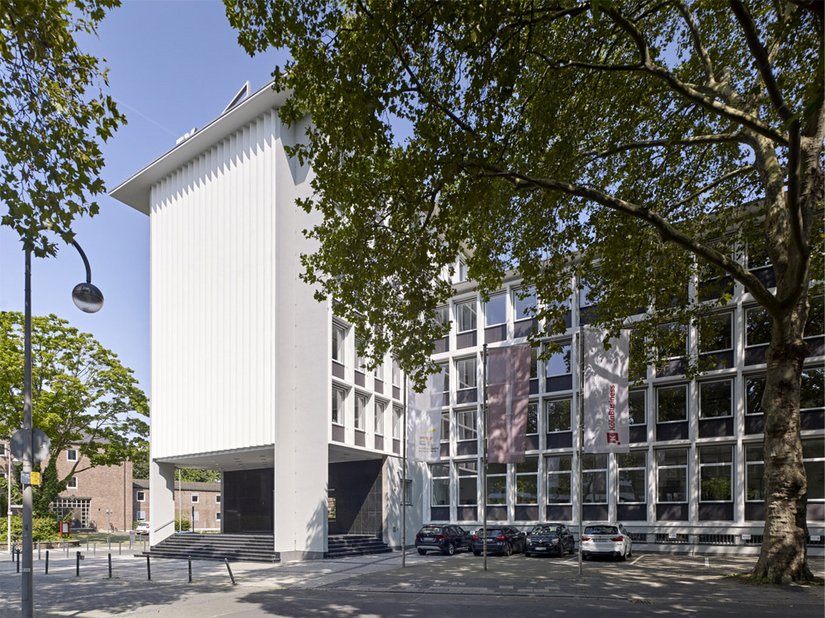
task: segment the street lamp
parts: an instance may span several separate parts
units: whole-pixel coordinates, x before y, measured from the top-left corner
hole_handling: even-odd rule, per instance
[[[33,490],[30,482],[33,463],[32,406],[32,397],[31,392],[32,380],[31,301],[31,260],[32,252],[29,242],[24,242],[25,261],[24,308],[24,368],[23,443],[22,476],[23,507],[22,514],[23,521],[22,548],[22,614],[24,618],[33,618],[33,549],[32,518]],[[81,256],[86,270],[86,282],[76,285],[72,294],[74,304],[81,310],[87,313],[97,312],[103,305],[103,296],[99,289],[91,283],[91,269],[87,258],[81,247],[75,240],[72,244]]]

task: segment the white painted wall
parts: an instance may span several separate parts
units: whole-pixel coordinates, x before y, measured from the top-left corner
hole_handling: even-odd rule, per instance
[[[275,202],[275,195],[287,200],[291,195],[291,176],[276,173],[276,160],[285,158],[280,140],[281,124],[274,109],[212,146],[153,186],[151,193],[151,240],[152,458],[157,458],[274,444],[275,381],[275,306],[279,301],[276,290],[276,231],[276,211],[295,207]]]

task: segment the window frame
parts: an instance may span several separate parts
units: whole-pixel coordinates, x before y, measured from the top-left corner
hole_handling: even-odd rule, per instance
[[[478,411],[477,407],[473,406],[474,407],[458,408],[454,410],[456,422],[456,432],[458,441],[477,441],[479,433],[478,430]],[[467,422],[470,415],[472,419],[472,423]]]
[[[709,419],[732,418],[734,414],[735,399],[734,386],[734,382],[733,378],[725,378],[714,380],[704,380],[697,383],[698,388],[699,416],[700,419]],[[705,411],[704,391],[704,387],[712,385],[722,384],[723,383],[728,383],[728,407],[727,414],[707,415]]]
[[[545,463],[545,481],[546,485],[545,502],[548,505],[572,505],[573,492],[572,477],[573,469],[572,454],[566,453],[544,455]],[[567,477],[567,501],[552,501],[550,497],[559,493],[551,491],[551,477]],[[558,464],[555,470],[550,464],[550,460],[558,460]],[[563,461],[567,461],[567,470],[563,466]],[[562,487],[562,482],[555,487]]]
[[[354,403],[354,429],[360,431],[366,431],[366,415],[369,398],[367,394],[356,391]]]
[[[489,300],[484,305],[485,323],[485,327],[490,327],[502,325],[507,323],[507,295],[504,291],[491,295]],[[489,321],[490,314],[489,310],[494,300],[502,302],[501,312],[503,313],[502,319],[498,321],[492,322]]]
[[[453,460],[454,468],[457,480],[457,505],[463,507],[478,506],[479,476],[479,466],[478,459],[473,459],[469,460]],[[475,490],[473,494],[472,502],[462,502],[462,479],[468,480],[472,480]],[[468,474],[462,473],[462,470],[468,470],[470,466],[475,466],[475,474]]]
[[[553,352],[544,360],[544,372],[545,378],[550,378],[571,375],[573,371],[572,360],[572,346],[570,341],[563,342],[558,342],[561,348],[558,352]],[[560,356],[562,362],[567,370],[560,373],[551,373],[551,370],[553,359]]]
[[[743,308],[744,336],[744,344],[746,349],[769,345],[770,343],[770,332],[771,328],[770,317],[766,309],[760,305],[752,305]],[[767,329],[767,338],[763,341],[752,342],[750,339],[752,331],[758,332],[758,326]],[[754,324],[752,328],[748,317],[758,312],[764,314],[765,322],[758,324]]]
[[[559,397],[557,398],[545,398],[542,406],[545,424],[545,433],[564,433],[572,431],[572,397]],[[552,423],[550,418],[551,412],[549,408],[560,403],[566,403],[567,407],[567,429],[556,429]]]
[[[659,448],[654,450],[654,456],[656,467],[656,504],[688,504],[690,499],[689,478],[689,449],[685,447],[677,447],[675,448]],[[664,471],[682,471],[682,488],[683,500],[667,500],[663,499],[662,482],[661,473]],[[669,453],[680,453],[683,455],[684,463],[662,463],[660,460],[660,454]]]
[[[331,423],[343,427],[345,426],[345,417],[346,401],[349,389],[335,384],[332,387],[331,410]],[[340,395],[340,398],[336,399],[336,395]]]
[[[682,422],[688,422],[688,383],[679,383],[677,384],[663,384],[655,387],[656,403],[656,423],[658,424]],[[660,420],[660,392],[667,390],[675,390],[678,388],[682,389],[684,396],[684,403],[683,407],[684,413],[683,417],[678,419],[664,420]]]
[[[647,388],[639,388],[637,389],[628,389],[628,412],[630,416],[629,421],[629,427],[638,426],[647,426]],[[634,422],[635,418],[630,413],[630,403],[634,394],[641,394],[643,401],[641,413],[642,411],[642,422]]]
[[[66,450],[66,460],[70,462],[74,462],[78,461],[79,457],[79,453],[78,449],[71,448]]]
[[[456,329],[456,333],[460,334],[477,331],[478,325],[478,315],[477,300],[473,298],[455,302],[454,309]],[[464,308],[470,309],[466,316],[472,316],[472,326],[467,327],[465,323],[465,317]]]
[[[698,499],[700,504],[728,504],[733,503],[735,496],[734,459],[733,446],[729,444],[707,444],[700,445],[697,449],[699,471],[697,477],[699,485]],[[727,467],[728,471],[729,493],[729,499],[725,500],[718,500],[704,499],[703,494],[703,486],[705,481],[704,472],[710,469],[720,469]],[[729,460],[718,462],[702,462],[702,455],[713,449],[720,450],[727,449]],[[712,476],[711,478],[725,478],[722,476]]]
[[[135,498],[136,502],[141,502],[139,503],[145,502],[145,490],[138,490],[137,489]]]
[[[609,458],[607,453],[582,453],[581,472],[582,479],[581,496],[582,504],[591,505],[604,505],[608,504],[610,492]],[[603,487],[604,497],[603,501],[595,501],[596,495],[594,491],[590,493],[595,496],[593,500],[586,500],[585,489],[589,484],[584,480],[588,475],[598,479],[598,475],[604,475]],[[597,484],[593,482],[589,487],[593,487]],[[593,462],[593,466],[589,468],[590,462]],[[604,463],[597,463],[601,461]]]
[[[453,359],[454,361],[458,391],[467,391],[477,389],[478,383],[478,360],[476,356],[460,358]],[[472,370],[462,371],[462,368],[465,362],[472,366]],[[464,378],[470,378],[472,382],[470,385]]]
[[[538,304],[535,286],[520,286],[512,290],[513,316],[514,322],[534,319],[534,315],[523,313],[530,309],[534,310]],[[531,291],[523,298],[518,297],[521,291],[526,289]],[[526,302],[531,302],[531,305],[525,305]]]
[[[77,475],[73,475],[72,477],[67,480],[66,490],[67,489],[78,489],[78,479]]]
[[[346,339],[349,328],[341,322],[334,320],[332,322],[331,349],[331,357],[333,361],[345,366],[346,344]],[[336,343],[336,336],[338,337],[337,344]]]
[[[380,436],[384,436],[386,410],[387,406],[387,402],[379,399],[375,399],[373,409],[374,434]]]
[[[197,494],[191,494],[190,499],[191,503],[194,504],[199,504],[199,495]]]
[[[508,484],[508,464],[487,463],[486,477],[487,490],[485,498],[487,506],[507,506],[509,493]],[[497,481],[503,480],[504,484],[503,489],[503,497],[502,501],[492,502],[490,500],[491,489],[494,488],[490,480]],[[491,474],[490,470],[493,467],[496,471]]]
[[[743,444],[745,464],[745,477],[744,481],[745,485],[745,502],[764,502],[765,497],[764,484],[764,457],[763,444],[758,442],[747,442]],[[758,477],[759,479],[758,497],[750,498],[751,492],[752,469],[759,469]],[[758,458],[750,458],[749,453],[754,453],[758,455]]]
[[[539,502],[539,456],[530,456],[525,458],[523,462],[515,463],[515,473],[516,495],[515,502],[516,506],[538,506]],[[531,503],[520,500],[521,492],[521,481],[532,482],[534,493],[534,499]],[[529,469],[523,469],[530,463],[534,465]]]
[[[430,503],[431,507],[450,507],[451,503],[451,496],[450,487],[451,483],[450,468],[448,463],[440,462],[427,465],[430,476]],[[442,503],[436,500],[436,487],[446,487],[446,502]],[[434,470],[438,468],[444,468],[446,472],[446,476],[442,474],[435,475]]]
[[[616,453],[618,485],[618,490],[616,498],[618,504],[647,504],[648,489],[647,460],[647,450],[633,450],[626,453]],[[623,472],[637,472],[641,471],[642,475],[643,490],[642,494],[644,498],[642,501],[632,500],[623,500],[621,490],[622,476]],[[624,455],[641,456],[643,460],[642,464],[626,465],[622,465],[622,459]]]
[[[716,354],[733,351],[734,341],[735,343],[734,312],[730,310],[715,312],[704,317],[704,319],[717,319],[722,316],[727,317],[728,323],[728,343],[727,347],[708,349],[703,348],[701,332],[701,324],[697,324],[698,343],[697,347],[700,355]]]

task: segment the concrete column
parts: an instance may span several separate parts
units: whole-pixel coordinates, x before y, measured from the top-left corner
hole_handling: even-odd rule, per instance
[[[175,532],[175,507],[174,498],[175,468],[173,464],[167,463],[159,463],[151,458],[150,463],[150,520],[151,524],[149,540],[152,547]]]

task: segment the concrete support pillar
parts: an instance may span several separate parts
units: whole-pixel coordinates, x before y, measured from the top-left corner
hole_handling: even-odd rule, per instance
[[[175,474],[175,465],[168,463],[159,463],[150,458],[150,533],[149,540],[152,547],[175,532],[175,504],[174,500]]]

